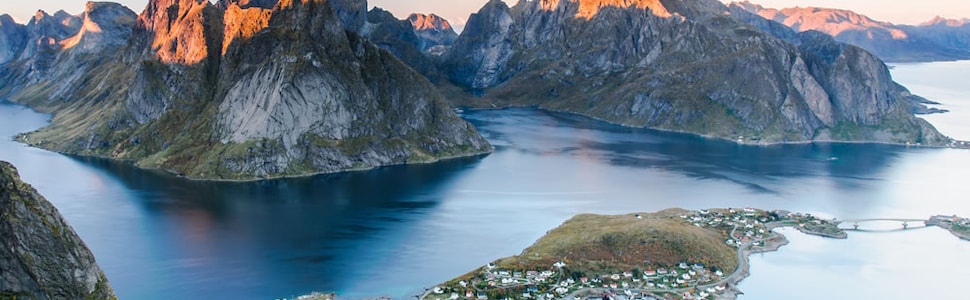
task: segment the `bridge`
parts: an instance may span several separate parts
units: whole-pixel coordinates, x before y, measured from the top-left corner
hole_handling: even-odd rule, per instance
[[[853,224],[853,228],[850,229],[846,228],[842,228],[843,230],[866,231],[894,231],[928,227],[936,224],[931,224],[931,220],[921,219],[892,218],[891,218],[868,218],[864,219],[855,219],[837,220],[833,221],[836,225],[840,225],[844,223],[849,223]],[[860,224],[865,223],[870,223],[872,222],[896,222],[901,223],[902,228],[895,230],[870,230],[860,229]],[[911,227],[909,223],[917,223],[922,226]]]

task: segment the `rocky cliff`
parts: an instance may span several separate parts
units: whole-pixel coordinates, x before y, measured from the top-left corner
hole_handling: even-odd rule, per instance
[[[18,57],[20,52],[26,47],[27,35],[26,26],[16,23],[11,16],[4,14],[0,16],[0,65]]]
[[[443,54],[454,42],[458,36],[448,21],[441,17],[434,14],[419,14],[415,13],[410,15],[408,19],[414,31],[421,40],[419,48],[424,51],[429,51],[434,54]]]
[[[819,36],[790,34],[797,43],[779,38],[732,16],[726,6],[716,1],[648,0],[631,1],[563,0],[519,1],[513,8],[498,0],[491,1],[470,19],[442,66],[454,83],[482,97],[469,103],[480,105],[484,102],[494,105],[534,105],[549,109],[578,113],[626,125],[683,131],[750,142],[791,142],[825,140],[939,144],[949,141],[927,123],[907,112],[909,92],[891,80],[887,67],[876,57],[863,50]]]
[[[891,23],[874,20],[870,17],[846,10],[811,7],[802,7],[779,9],[767,8],[747,2],[739,2],[729,5],[733,8],[743,9],[767,19],[786,25],[799,32],[813,30],[832,35],[836,40],[863,48],[875,54],[886,61],[902,62],[915,61],[932,61],[970,59],[970,27],[957,20],[948,20],[939,18],[917,26],[897,25]]]
[[[0,271],[0,299],[116,299],[104,274],[96,264],[94,256],[54,207],[30,186],[20,180],[17,170],[8,162],[0,162]]]
[[[457,117],[432,84],[392,55],[361,38],[347,24],[358,24],[355,17],[341,18],[348,8],[366,7],[366,2],[313,0],[245,1],[152,0],[131,28],[125,46],[99,51],[100,55],[70,55],[78,48],[56,47],[53,63],[47,65],[47,80],[35,76],[28,60],[11,62],[0,67],[0,95],[55,113],[53,125],[20,138],[33,145],[74,154],[107,157],[131,161],[142,167],[160,168],[194,178],[215,179],[250,179],[313,174],[406,163],[429,162],[443,158],[483,153],[492,149],[471,125]],[[100,6],[89,6],[95,12]]]

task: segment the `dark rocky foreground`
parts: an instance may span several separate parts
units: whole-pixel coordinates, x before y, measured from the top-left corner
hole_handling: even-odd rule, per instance
[[[31,186],[21,181],[17,170],[9,163],[0,161],[0,272],[0,299],[116,299],[105,275],[98,266],[92,253],[51,203],[38,194]]]

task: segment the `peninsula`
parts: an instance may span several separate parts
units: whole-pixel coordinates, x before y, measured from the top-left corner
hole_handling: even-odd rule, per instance
[[[859,226],[868,222],[899,221],[904,229],[938,226],[965,240],[970,240],[970,220],[953,216],[936,216],[926,220],[892,219],[828,220],[809,214],[752,209],[729,209],[692,210],[670,209],[654,213],[640,213],[611,216],[585,214],[576,216],[551,231],[517,256],[500,259],[478,269],[426,290],[420,299],[580,299],[608,297],[615,299],[735,299],[741,292],[736,285],[749,275],[748,258],[751,254],[774,251],[788,243],[786,237],[774,230],[778,228],[793,228],[803,233],[827,238],[846,239],[848,231],[866,231]],[[840,224],[849,224],[852,228],[840,228]]]

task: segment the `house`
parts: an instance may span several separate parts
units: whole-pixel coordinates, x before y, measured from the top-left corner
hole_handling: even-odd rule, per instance
[[[580,280],[581,283],[584,284],[588,283],[589,280],[588,277],[581,277]]]
[[[486,293],[482,291],[480,291],[476,294],[477,298],[478,299],[483,300],[488,299],[488,297]]]
[[[530,293],[538,293],[538,291],[539,291],[537,286],[531,285],[533,286],[528,286],[526,287],[526,291]]]
[[[667,269],[663,268],[659,268],[658,270],[657,268],[657,273],[660,274],[666,274],[668,273]]]
[[[643,275],[649,277],[655,276],[657,275],[657,271],[652,269],[648,269],[650,270],[645,271]]]
[[[537,271],[527,271],[526,274],[527,278],[534,278],[538,276],[539,274],[539,272]]]
[[[564,262],[560,261],[555,263],[554,262],[553,267],[559,268],[562,268],[566,266],[566,264]]]
[[[469,299],[474,297],[474,296],[471,290],[467,290],[465,293],[465,298],[469,298]]]
[[[455,300],[453,299],[458,299],[459,297],[458,293],[454,292],[452,292],[449,298],[450,299]]]
[[[686,263],[682,262],[677,266],[681,269],[687,269],[688,267],[688,265]]]
[[[622,273],[623,277],[628,278],[629,278],[633,277],[633,273],[628,271]]]
[[[462,280],[463,281],[459,281],[459,285],[463,287],[467,287],[467,283],[468,284],[466,281]]]
[[[615,283],[610,283],[609,286],[610,288],[614,289],[618,288],[618,285]]]
[[[515,271],[514,273],[513,271],[513,277],[516,278],[522,278],[523,276],[523,272],[519,271]]]
[[[621,277],[621,275],[619,274],[613,274],[609,277],[613,280],[619,280]]]

